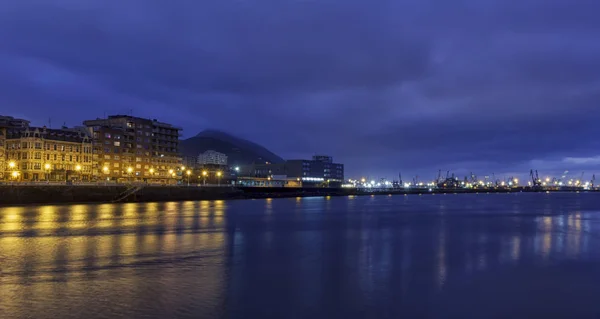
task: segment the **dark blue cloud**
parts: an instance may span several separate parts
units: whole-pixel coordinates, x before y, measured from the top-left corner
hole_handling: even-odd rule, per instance
[[[183,126],[188,137],[205,128],[216,128],[249,138],[286,157],[306,157],[316,153],[327,153],[346,163],[349,173],[393,177],[400,171],[433,177],[438,168],[463,173],[474,170],[481,174],[524,174],[532,167],[548,172],[598,170],[599,143],[595,138],[600,96],[600,22],[594,14],[600,10],[598,1],[536,0],[513,2],[495,0],[425,1],[358,0],[342,1],[141,1],[7,0],[0,10],[0,112],[28,117],[38,124],[65,122],[70,125],[108,113],[127,113],[170,121]]]

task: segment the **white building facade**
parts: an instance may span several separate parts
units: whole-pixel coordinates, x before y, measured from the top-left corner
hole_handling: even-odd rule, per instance
[[[198,159],[198,163],[205,165],[207,164],[222,165],[227,165],[227,159],[228,159],[227,155],[213,150],[209,150],[199,155]]]

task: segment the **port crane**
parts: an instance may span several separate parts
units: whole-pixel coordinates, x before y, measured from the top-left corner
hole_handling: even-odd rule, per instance
[[[535,187],[539,187],[541,186],[541,182],[539,178],[538,171],[536,170],[531,169],[530,172],[530,176],[532,180],[532,186]]]

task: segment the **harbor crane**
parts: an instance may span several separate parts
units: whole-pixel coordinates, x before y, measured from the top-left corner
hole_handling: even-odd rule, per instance
[[[538,171],[536,170],[531,169],[530,171],[530,175],[532,182],[532,186],[535,187],[539,187],[541,186],[541,182],[539,178]]]

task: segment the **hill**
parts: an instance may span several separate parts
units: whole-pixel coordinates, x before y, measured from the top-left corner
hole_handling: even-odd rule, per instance
[[[262,163],[266,162],[277,163],[285,162],[282,158],[270,151],[264,147],[250,141],[233,136],[227,133],[215,130],[205,130],[193,137],[180,141],[180,147],[181,151],[184,156],[196,156],[208,150],[212,150],[226,154],[228,157],[228,165],[246,165],[254,163]]]

